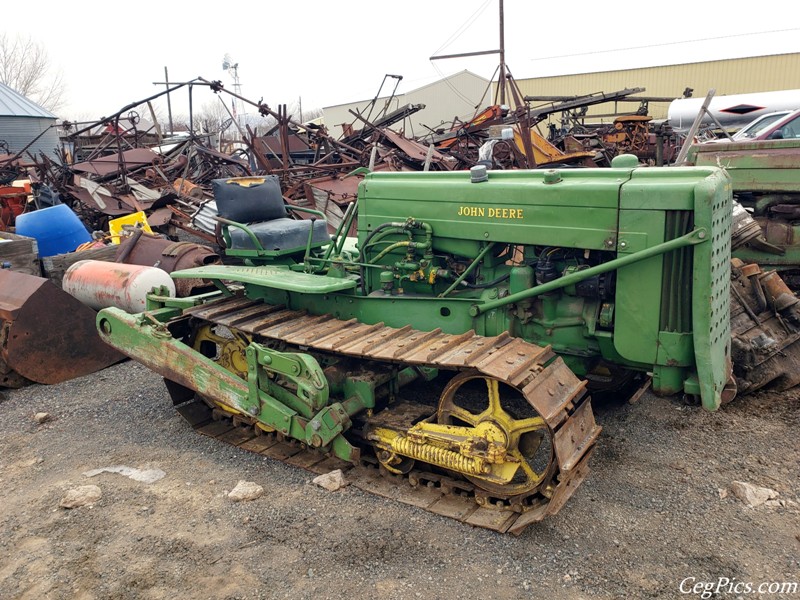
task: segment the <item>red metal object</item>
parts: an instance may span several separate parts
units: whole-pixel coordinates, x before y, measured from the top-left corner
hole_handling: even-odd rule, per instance
[[[115,154],[72,165],[72,171],[88,173],[98,176],[107,176],[120,172],[120,166],[123,165],[126,171],[149,165],[161,160],[160,155],[153,151],[147,148],[136,148],[126,151],[121,154]]]
[[[154,266],[168,273],[175,271],[214,264],[220,262],[220,257],[209,248],[199,244],[188,242],[176,242],[146,234],[142,234],[135,239],[126,240],[121,244],[117,253],[117,261],[133,265]],[[196,289],[210,287],[210,283],[201,279],[174,279],[177,296],[182,297],[193,295]]]
[[[0,188],[0,231],[6,230],[14,225],[16,217],[24,212],[27,196],[25,189],[17,187],[5,186]]]
[[[795,139],[800,137],[800,110],[795,110],[766,128],[760,132],[754,139],[759,140],[784,139]]]

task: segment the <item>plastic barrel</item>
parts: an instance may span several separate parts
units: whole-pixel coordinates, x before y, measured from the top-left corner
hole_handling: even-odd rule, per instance
[[[22,214],[16,217],[16,234],[36,239],[40,256],[45,257],[74,251],[78,246],[92,239],[88,231],[74,212],[66,205],[61,204],[54,206]]]

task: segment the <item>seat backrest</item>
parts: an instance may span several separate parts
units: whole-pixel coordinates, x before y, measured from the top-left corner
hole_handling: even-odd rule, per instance
[[[219,179],[212,180],[212,188],[219,216],[240,223],[248,223],[266,221],[286,217],[287,213],[282,194],[278,177],[274,175],[260,177],[243,177]]]

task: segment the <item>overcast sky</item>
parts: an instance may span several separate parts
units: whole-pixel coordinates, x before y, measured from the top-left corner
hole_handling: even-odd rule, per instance
[[[226,52],[237,65],[242,95],[271,105],[302,102],[304,110],[373,97],[386,73],[404,75],[398,92],[408,91],[464,68],[491,79],[497,64],[497,55],[430,61],[429,56],[498,48],[498,0],[338,0],[191,2],[176,0],[97,1],[73,0],[69,2],[41,0],[32,4],[17,1],[4,3],[1,28],[10,34],[29,34],[47,47],[53,67],[62,71],[67,85],[67,101],[59,117],[97,119],[158,92],[153,82],[164,82],[164,67],[168,67],[171,82],[201,77],[221,80],[228,89],[233,89],[232,75],[221,68]],[[796,27],[796,2],[770,0],[749,4],[712,0],[623,4],[581,0],[567,3],[505,0],[506,60],[516,79],[800,51],[800,27]],[[173,112],[188,113],[187,94],[182,93],[173,100]],[[195,91],[196,107],[215,99],[209,90]],[[574,90],[577,95],[601,90]]]

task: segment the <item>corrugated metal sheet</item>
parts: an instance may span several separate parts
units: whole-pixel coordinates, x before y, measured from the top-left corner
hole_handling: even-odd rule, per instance
[[[472,117],[478,104],[489,86],[489,81],[469,71],[465,70],[393,98],[387,113],[407,104],[424,104],[426,108],[411,116],[411,123],[405,123],[408,129],[405,133],[409,136],[421,136],[428,132],[423,125],[434,128],[444,122],[452,121],[454,117]],[[324,121],[331,135],[338,138],[342,133],[341,123],[351,123],[356,119],[349,113],[348,109],[363,111],[369,104],[371,99],[323,108]],[[388,97],[379,99],[373,112],[373,117],[381,112]],[[405,125],[401,122],[392,129],[398,131]],[[360,129],[359,121],[355,123],[354,128]],[[486,93],[487,99],[491,95]]]
[[[343,131],[342,124],[353,124],[353,128],[357,130],[363,128],[363,123],[355,118],[349,111],[350,110],[366,115],[369,114],[369,106],[371,99],[328,107],[323,108],[323,120],[330,135],[336,138],[342,136]],[[403,95],[393,97],[386,112],[389,113],[403,105],[407,104]],[[389,99],[388,96],[377,99],[375,106],[372,111],[372,118],[383,113],[384,106]]]
[[[705,97],[709,89],[715,88],[717,95],[781,90],[800,88],[800,53],[785,54],[625,70],[517,80],[524,96],[577,96],[601,91],[610,92],[626,88],[643,87],[647,90],[641,95],[680,98],[687,87],[693,88],[695,97]],[[669,103],[650,103],[649,114],[657,119],[666,118]],[[589,108],[588,116],[614,112],[612,103]],[[635,111],[637,104],[625,102],[618,105],[620,111]],[[597,118],[586,120],[611,122],[613,118]],[[558,121],[558,115],[553,115],[554,122]]]
[[[40,152],[53,156],[57,156],[56,151],[59,145],[59,140],[56,128],[50,126],[55,124],[55,118],[41,118],[6,116],[0,116],[0,140],[5,141],[8,145],[10,153],[14,154],[22,149],[42,132],[48,130],[27,151],[36,157]]]
[[[0,83],[0,116],[28,117],[33,118],[46,118],[55,119],[56,117],[51,113],[3,83]]]

